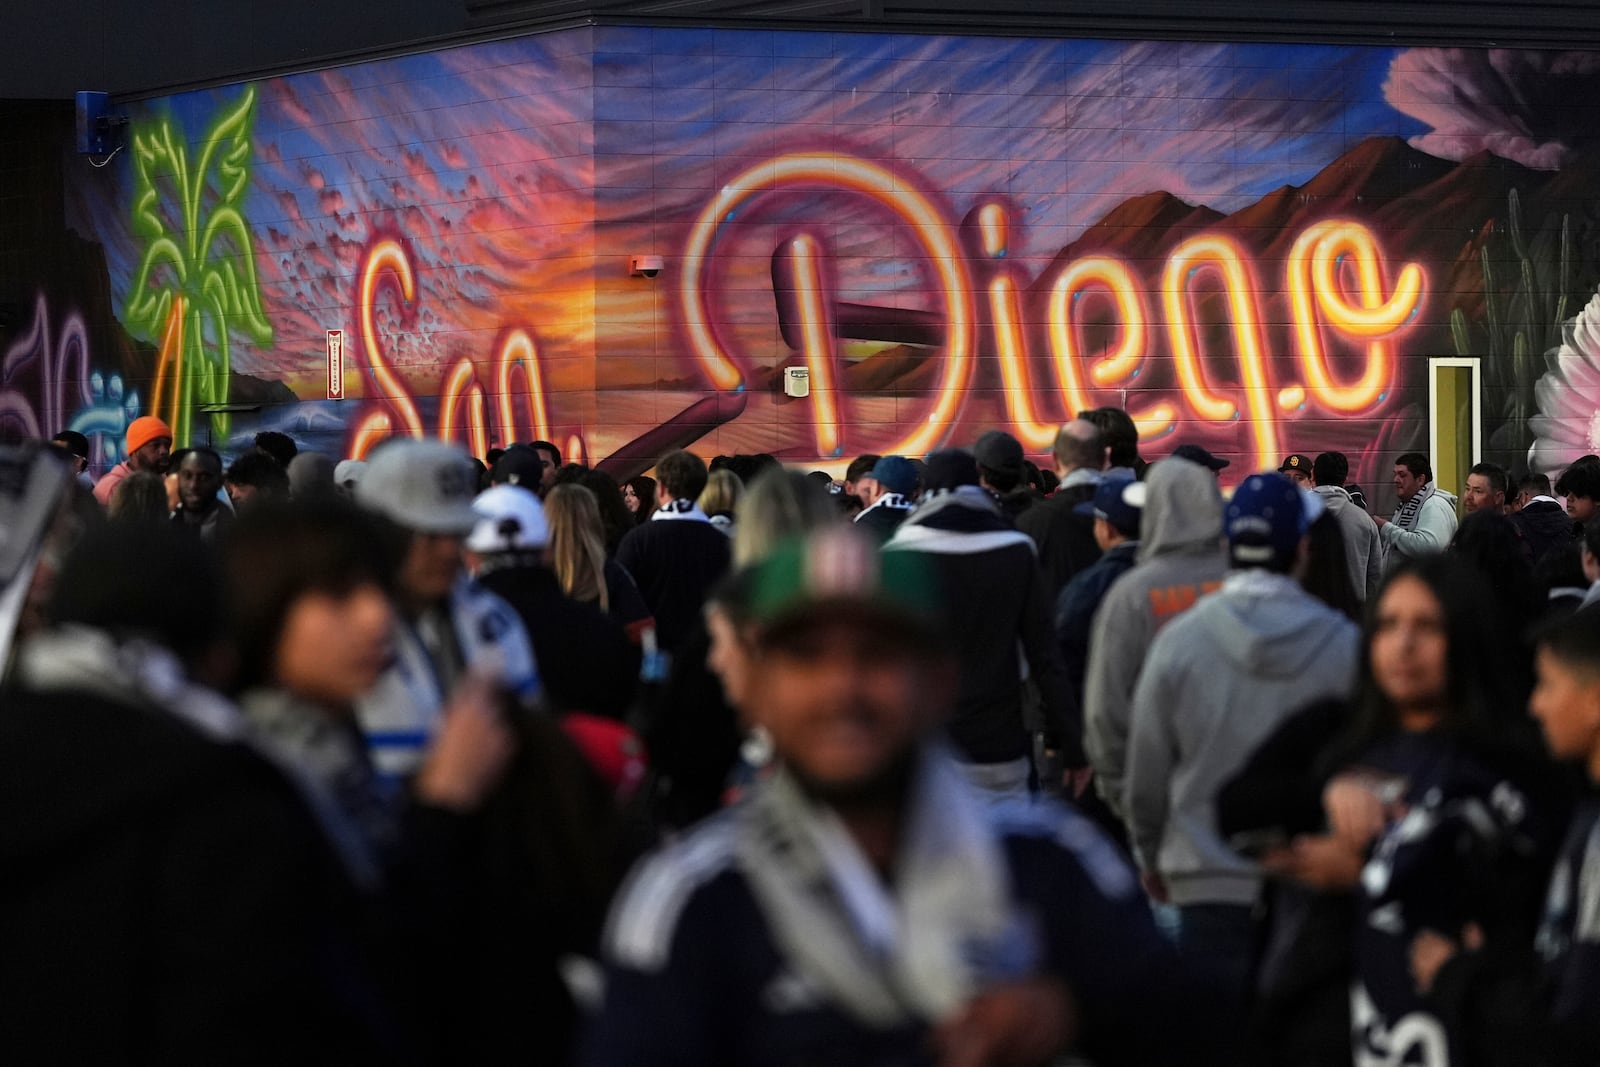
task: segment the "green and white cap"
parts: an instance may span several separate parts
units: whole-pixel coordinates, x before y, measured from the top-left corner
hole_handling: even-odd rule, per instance
[[[942,634],[937,574],[918,552],[881,551],[873,539],[852,527],[840,526],[817,531],[806,537],[787,541],[751,571],[748,588],[750,618],[762,628],[764,641],[770,641],[805,623],[842,618],[862,619],[934,641]]]

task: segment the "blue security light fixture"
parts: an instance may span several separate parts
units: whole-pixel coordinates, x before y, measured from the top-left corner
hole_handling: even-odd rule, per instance
[[[76,147],[80,154],[108,157],[122,147],[122,132],[127,124],[127,117],[111,115],[109,93],[79,90],[76,94]]]

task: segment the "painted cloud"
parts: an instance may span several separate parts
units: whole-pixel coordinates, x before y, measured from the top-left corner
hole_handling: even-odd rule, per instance
[[[1396,54],[1383,87],[1385,99],[1392,107],[1431,126],[1432,130],[1412,138],[1412,146],[1437,156],[1458,161],[1484,150],[1535,169],[1556,170],[1571,153],[1600,144],[1600,119],[1591,103],[1600,92],[1600,53],[1421,48]]]

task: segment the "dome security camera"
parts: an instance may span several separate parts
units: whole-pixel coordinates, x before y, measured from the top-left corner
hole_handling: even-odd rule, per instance
[[[655,255],[636,255],[629,258],[629,275],[635,277],[654,278],[659,275],[664,268],[664,262],[663,257]]]

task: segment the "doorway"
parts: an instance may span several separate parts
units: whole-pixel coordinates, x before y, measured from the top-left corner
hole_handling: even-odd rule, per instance
[[[1430,460],[1437,486],[1459,497],[1463,491],[1469,471],[1479,461],[1482,446],[1481,389],[1481,360],[1476,357],[1441,357],[1429,359]]]

